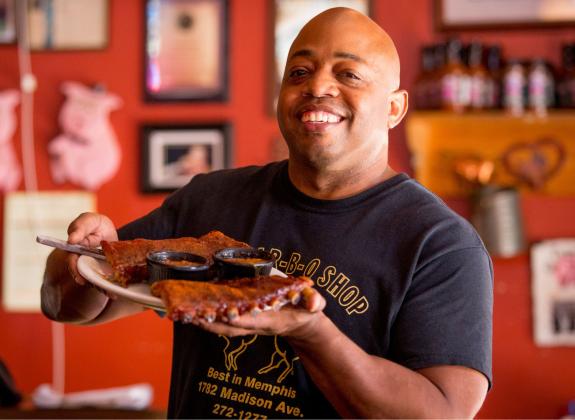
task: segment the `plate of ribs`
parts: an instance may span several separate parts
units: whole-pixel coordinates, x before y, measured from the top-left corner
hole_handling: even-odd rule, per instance
[[[158,281],[149,285],[146,258],[150,252],[165,250],[187,252],[203,256],[213,263],[213,253],[224,248],[249,248],[248,244],[234,240],[218,231],[213,231],[198,238],[189,237],[160,240],[137,239],[128,241],[102,242],[102,249],[106,260],[97,259],[87,255],[81,255],[78,261],[78,269],[81,275],[94,285],[104,290],[158,311],[166,312],[169,319],[186,323],[198,318],[210,321],[227,321],[245,313],[257,314],[262,311],[279,309],[287,304],[296,305],[302,296],[310,292],[309,288],[313,286],[312,280],[302,276],[298,277],[288,276],[274,268],[268,276],[264,276],[204,281],[174,280],[170,279]]]

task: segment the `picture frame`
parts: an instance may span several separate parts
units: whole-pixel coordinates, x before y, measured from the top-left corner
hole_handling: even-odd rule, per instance
[[[16,39],[16,27],[15,23],[16,21],[15,14],[16,16],[15,7],[15,0],[0,0],[0,45],[7,44],[11,44],[15,43]]]
[[[222,102],[228,100],[228,32],[228,0],[145,0],[144,71],[144,98],[146,102],[172,102],[205,101]]]
[[[487,29],[516,29],[573,26],[575,22],[575,3],[571,0],[435,0],[435,27],[441,31],[457,31]]]
[[[534,341],[539,346],[575,346],[575,238],[557,238],[542,241],[532,245],[531,252],[532,291],[534,334]]]
[[[27,4],[27,11],[30,49],[35,51],[88,50],[100,50],[107,47],[109,38],[109,0],[26,0]]]
[[[147,193],[171,192],[187,184],[195,175],[231,167],[231,155],[232,151],[231,138],[231,125],[225,122],[217,123],[187,125],[171,124],[146,124],[141,127],[141,191]]]
[[[273,0],[272,15],[272,34],[274,39],[272,57],[273,55],[273,61],[270,66],[272,70],[270,77],[270,87],[269,104],[270,114],[274,116],[277,106],[277,100],[282,79],[285,65],[290,46],[300,30],[312,17],[332,7],[348,7],[357,10],[366,15],[371,16],[372,12],[372,6],[370,0]]]

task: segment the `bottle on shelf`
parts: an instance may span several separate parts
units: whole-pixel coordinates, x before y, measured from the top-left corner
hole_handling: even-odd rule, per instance
[[[446,45],[446,54],[447,60],[441,79],[441,88],[442,108],[456,112],[463,112],[470,104],[470,83],[469,74],[462,61],[462,43],[457,39],[450,39]]]
[[[493,45],[487,48],[486,57],[486,65],[488,74],[486,82],[486,109],[496,109],[501,107],[502,89],[502,70],[501,47],[497,45]]]
[[[422,46],[420,55],[421,63],[420,72],[415,82],[414,89],[414,99],[416,108],[421,109],[428,109],[433,108],[432,104],[434,63],[434,46]]]
[[[529,107],[536,115],[541,116],[547,115],[548,109],[555,105],[555,83],[553,74],[548,63],[543,58],[535,58],[532,62],[527,76],[528,82],[528,101]]]
[[[526,104],[527,80],[524,67],[520,60],[516,59],[510,59],[507,64],[503,76],[503,105],[506,111],[515,116],[520,116],[525,112]]]
[[[558,83],[557,89],[559,106],[563,108],[575,108],[575,43],[562,45],[562,64],[561,77]]]
[[[487,108],[488,101],[487,97],[488,91],[487,87],[488,79],[488,73],[483,63],[483,45],[477,41],[473,41],[468,48],[468,60],[470,91],[470,108],[474,110],[482,110]]]

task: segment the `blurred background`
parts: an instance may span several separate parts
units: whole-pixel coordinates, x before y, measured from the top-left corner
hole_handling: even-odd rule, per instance
[[[293,18],[287,3],[279,0],[179,1],[111,0],[88,5],[80,24],[67,35],[58,34],[58,19],[51,18],[52,31],[37,28],[48,20],[37,16],[47,2],[31,2],[28,17],[30,51],[10,35],[11,1],[0,4],[0,92],[19,90],[21,99],[0,117],[0,140],[12,114],[16,126],[8,135],[13,152],[0,150],[0,164],[14,168],[1,173],[0,221],[3,305],[0,309],[0,354],[25,402],[40,384],[57,382],[64,393],[150,382],[155,390],[151,408],[160,412],[167,408],[171,354],[171,323],[151,311],[106,325],[53,327],[33,305],[21,308],[10,294],[19,280],[7,278],[19,269],[11,255],[18,194],[28,191],[90,194],[83,203],[111,217],[119,226],[152,210],[177,186],[195,173],[225,167],[263,164],[287,156],[273,112],[277,75],[274,53],[285,40],[276,32],[280,24]],[[468,22],[464,11],[449,1],[413,0],[403,3],[373,0],[368,4],[370,16],[392,35],[400,55],[402,86],[410,92],[411,109],[406,120],[390,134],[390,165],[414,177],[440,195],[457,212],[481,225],[493,255],[495,275],[494,339],[493,358],[494,383],[478,418],[558,418],[567,414],[569,401],[575,400],[575,278],[574,247],[569,238],[575,238],[575,176],[574,172],[575,116],[569,82],[573,77],[575,32],[574,3],[564,1],[565,12],[557,17],[539,12],[496,20],[518,9],[500,3],[501,10],[479,22]],[[54,163],[58,139],[67,151],[83,141],[77,119],[108,141],[102,151],[96,147],[90,156],[104,157],[95,169],[77,169],[83,176],[59,175]],[[182,3],[190,13],[179,14],[175,30],[158,18],[176,3]],[[200,34],[186,39],[194,44],[187,50],[177,31],[197,27],[208,21]],[[185,155],[196,160],[191,169],[172,175],[173,163]],[[536,264],[533,246],[566,238],[556,250],[546,248]],[[25,175],[8,184],[8,176],[17,172],[23,166]],[[538,330],[535,323],[551,313],[551,321]],[[188,135],[170,136],[175,127],[183,127]],[[161,40],[174,49],[168,54],[159,47]],[[56,0],[52,11],[67,15]],[[498,202],[497,193],[505,193],[509,201]],[[184,56],[204,58],[183,64]],[[556,256],[564,257],[561,268],[554,265]],[[87,123],[75,113],[87,113]],[[35,174],[26,168],[34,160]],[[306,9],[305,0],[293,6]],[[32,153],[25,151],[33,137]],[[103,26],[90,27],[99,18]],[[71,160],[82,162],[81,152]],[[555,298],[564,306],[552,307]],[[487,0],[483,10],[493,10]],[[309,9],[319,7],[309,0]]]

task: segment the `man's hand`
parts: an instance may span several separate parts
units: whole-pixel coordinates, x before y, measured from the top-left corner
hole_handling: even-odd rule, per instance
[[[119,240],[114,223],[107,216],[96,213],[82,213],[68,226],[68,242],[71,244],[80,244],[84,246],[93,247],[99,246],[102,240],[113,241]]]
[[[289,304],[277,311],[270,310],[254,315],[248,313],[227,322],[210,322],[198,319],[191,322],[206,330],[216,334],[220,334],[228,336],[236,336],[256,334],[265,335],[278,335],[302,339],[312,333],[314,325],[321,315],[326,303],[325,299],[314,289],[309,288],[302,291],[302,298],[299,304],[295,306]]]

